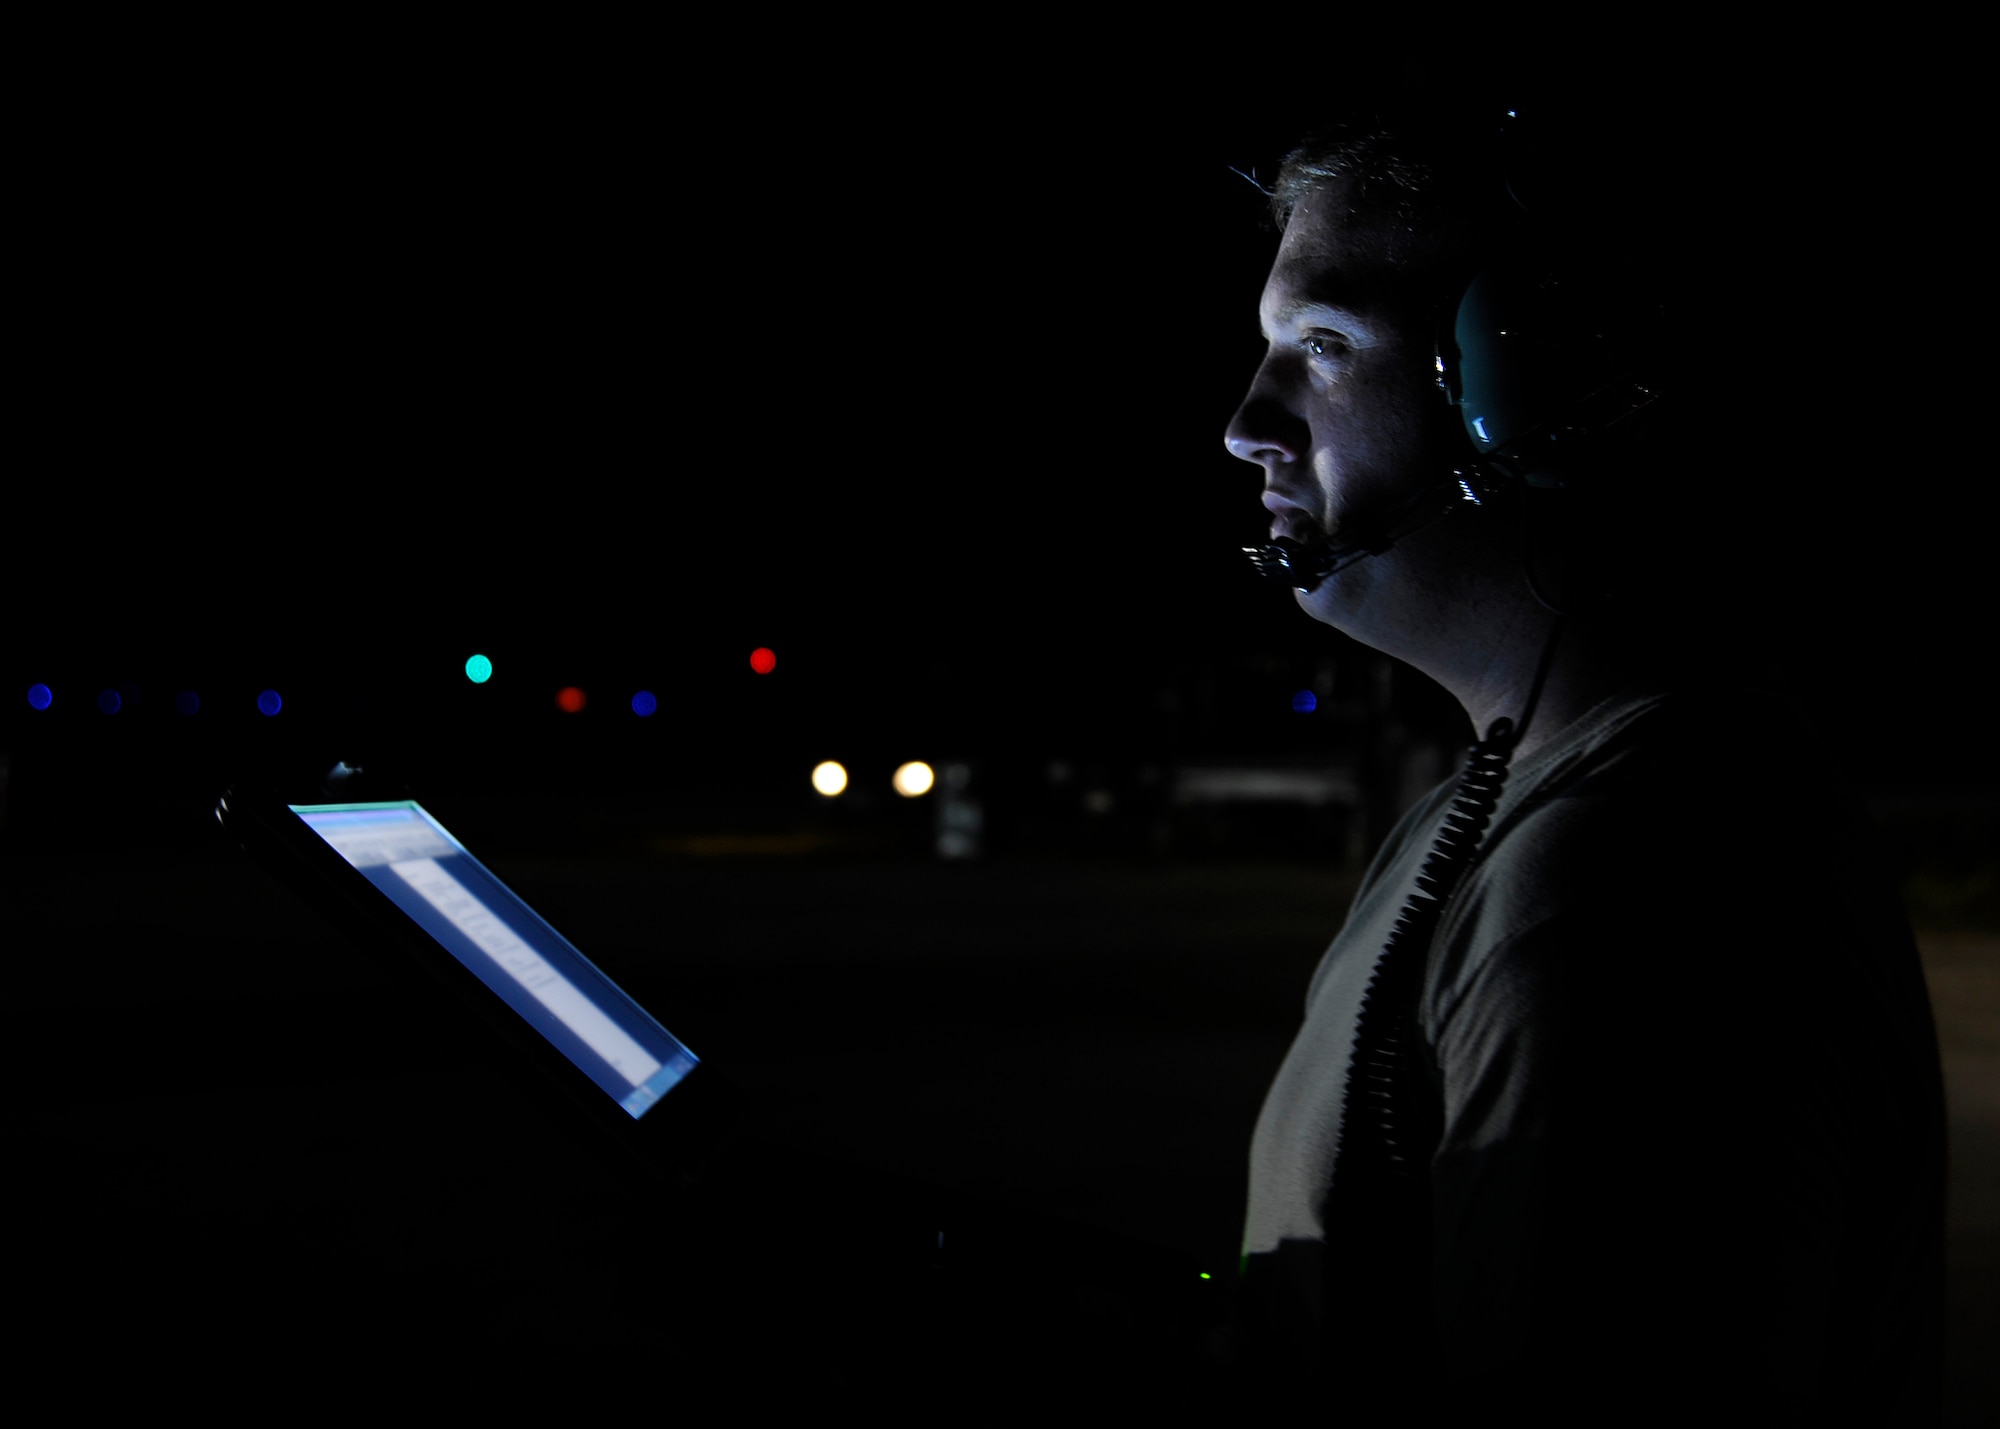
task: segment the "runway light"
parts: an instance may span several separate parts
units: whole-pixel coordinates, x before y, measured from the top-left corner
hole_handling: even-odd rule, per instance
[[[491,678],[493,671],[492,661],[483,654],[474,654],[465,661],[464,670],[467,677],[473,684],[484,684]]]
[[[107,715],[111,715],[117,713],[121,707],[122,701],[117,691],[110,689],[104,689],[96,696],[96,705],[101,712]]]
[[[574,685],[561,688],[556,696],[556,705],[565,713],[574,714],[583,710],[587,703],[586,693]]]
[[[1293,695],[1290,706],[1295,713],[1308,714],[1314,712],[1317,707],[1317,698],[1313,691],[1307,690],[1301,690]]]
[[[640,717],[648,717],[654,714],[658,707],[658,700],[650,691],[640,690],[633,695],[630,702],[633,712]]]
[[[823,796],[834,797],[842,793],[847,786],[848,780],[847,771],[838,762],[826,761],[814,767],[811,777],[814,788]]]
[[[45,710],[49,708],[53,698],[51,689],[45,683],[37,683],[30,686],[27,692],[27,701],[35,710]]]
[[[908,798],[919,797],[929,792],[933,786],[935,777],[931,766],[921,762],[909,762],[900,766],[892,777],[892,784],[898,794]]]
[[[284,706],[280,693],[270,688],[261,692],[257,697],[257,707],[261,713],[268,717],[276,716]]]
[[[754,672],[760,675],[770,674],[775,668],[776,662],[775,652],[766,647],[759,647],[752,652],[749,658],[750,665]]]
[[[182,690],[175,695],[175,709],[184,716],[192,716],[199,711],[200,703],[197,693],[190,690]]]

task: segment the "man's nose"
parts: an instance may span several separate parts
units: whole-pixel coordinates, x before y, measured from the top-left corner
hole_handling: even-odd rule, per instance
[[[1310,436],[1306,426],[1273,397],[1260,376],[1228,424],[1224,439],[1225,448],[1237,458],[1261,465],[1283,464],[1301,460],[1309,446]]]

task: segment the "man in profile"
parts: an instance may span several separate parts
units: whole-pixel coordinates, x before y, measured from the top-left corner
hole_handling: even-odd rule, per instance
[[[1617,188],[1649,169],[1635,134],[1598,146],[1602,116],[1493,109],[1418,119],[1379,112],[1292,153],[1273,189],[1282,242],[1260,302],[1266,355],[1225,436],[1230,453],[1261,468],[1272,539],[1254,557],[1315,618],[1428,674],[1459,700],[1478,740],[1465,772],[1410,810],[1379,853],[1309,989],[1305,1018],[1255,1127],[1234,1358],[1256,1384],[1313,1397],[1331,1415],[1452,1409],[1565,1423],[1916,1423],[1936,1414],[1943,1199],[1943,1102],[1927,997],[1905,918],[1867,863],[1832,770],[1809,756],[1743,622],[1778,528],[1758,525],[1754,458],[1727,445],[1726,389],[1708,378],[1749,331],[1660,217],[1674,197]]]

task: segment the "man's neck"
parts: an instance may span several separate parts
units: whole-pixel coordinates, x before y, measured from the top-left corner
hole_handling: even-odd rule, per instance
[[[1616,630],[1588,617],[1564,616],[1539,609],[1516,622],[1497,643],[1481,670],[1454,691],[1482,740],[1500,718],[1509,719],[1515,727],[1514,760],[1529,758],[1558,738],[1605,699],[1624,690],[1648,686],[1664,688],[1669,682],[1665,664],[1645,643],[1619,637]]]

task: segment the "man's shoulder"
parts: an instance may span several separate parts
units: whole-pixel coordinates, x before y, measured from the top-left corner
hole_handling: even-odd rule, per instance
[[[1443,972],[1461,977],[1495,949],[1533,936],[1636,949],[1650,946],[1742,944],[1757,931],[1821,921],[1886,892],[1857,802],[1825,778],[1826,761],[1814,755],[1811,736],[1770,711],[1746,710],[1713,696],[1674,694],[1647,698],[1600,716],[1593,727],[1536,763],[1498,813],[1440,926],[1437,951]]]
[[[1696,703],[1670,694],[1602,705],[1526,766],[1509,771],[1510,787],[1481,843],[1467,887],[1504,882],[1508,887],[1574,895],[1568,870],[1610,864],[1636,877],[1658,868],[1662,852],[1675,862],[1689,854],[1704,828],[1728,807],[1761,802],[1771,786],[1738,737],[1707,701]]]
[[[1559,872],[1563,863],[1614,864],[1643,878],[1651,866],[1672,867],[1692,858],[1708,861],[1766,847],[1771,823],[1813,815],[1814,835],[1845,837],[1852,827],[1843,817],[1859,807],[1830,779],[1814,733],[1786,706],[1761,700],[1732,698],[1714,690],[1686,689],[1607,700],[1517,778],[1520,785],[1492,830],[1481,857],[1516,877]]]

